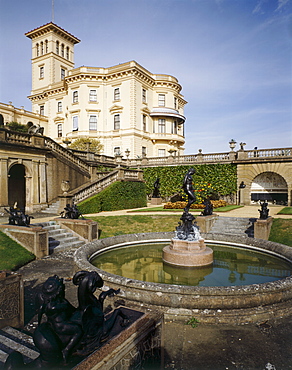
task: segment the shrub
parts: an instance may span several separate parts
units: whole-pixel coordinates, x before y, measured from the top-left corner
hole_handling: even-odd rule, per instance
[[[95,213],[103,211],[111,211],[123,209],[138,208],[147,206],[146,189],[145,184],[141,182],[123,182],[119,181],[109,186],[101,192],[83,201],[78,204],[78,208],[82,214]]]

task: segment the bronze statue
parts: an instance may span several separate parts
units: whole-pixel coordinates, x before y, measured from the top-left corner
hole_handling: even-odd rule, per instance
[[[70,204],[66,204],[66,208],[65,206],[64,211],[61,212],[60,215],[62,218],[73,219],[77,219],[81,216],[83,220],[84,218],[81,212],[79,211],[77,206],[74,204],[73,203],[71,208]]]
[[[160,194],[159,190],[160,186],[160,179],[158,178],[157,177],[156,182],[155,180],[153,187],[154,185],[153,195],[152,193],[152,198],[160,198]]]
[[[103,310],[103,304],[106,297],[116,295],[120,291],[112,289],[101,292],[98,298],[93,294],[97,288],[103,287],[103,280],[97,272],[93,271],[78,271],[73,278],[73,283],[78,286],[78,300],[79,304],[76,309],[65,297],[65,287],[63,280],[56,275],[49,277],[42,287],[41,291],[37,296],[36,301],[38,309],[38,326],[35,331],[33,337],[34,342],[40,353],[39,357],[30,363],[25,364],[21,354],[17,352],[11,353],[7,359],[5,365],[5,370],[10,370],[22,368],[44,368],[48,369],[55,368],[67,364],[72,354],[86,356],[101,346],[108,336],[115,325],[125,326],[130,322],[120,308],[115,310],[105,318]],[[43,322],[44,314],[47,320]]]
[[[8,221],[10,225],[24,226],[28,227],[30,224],[30,220],[35,217],[27,215],[23,209],[19,211],[15,208],[14,207],[10,207],[9,210],[5,208],[4,209],[8,214],[9,212],[9,221]]]
[[[200,214],[204,216],[212,215],[213,213],[213,206],[209,198],[207,199],[205,199],[203,203],[205,207],[202,213]]]
[[[261,207],[261,210],[257,210],[260,212],[260,219],[266,219],[270,216],[268,216],[269,213],[268,204],[265,200],[264,202],[260,203]]]
[[[190,168],[186,174],[184,178],[183,185],[182,187],[184,191],[188,197],[188,201],[186,206],[184,209],[185,212],[189,212],[189,210],[192,204],[196,202],[196,197],[194,193],[193,182],[192,176],[195,172],[195,170],[194,168]]]

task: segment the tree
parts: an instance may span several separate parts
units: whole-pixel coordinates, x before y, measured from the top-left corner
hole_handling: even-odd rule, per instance
[[[71,148],[69,149],[74,149],[84,151],[90,150],[88,151],[93,152],[99,154],[103,148],[103,146],[98,139],[94,139],[87,137],[83,137],[77,139],[67,147]]]

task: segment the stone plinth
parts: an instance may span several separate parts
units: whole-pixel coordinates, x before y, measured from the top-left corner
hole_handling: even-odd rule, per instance
[[[12,272],[1,271],[0,274],[0,328],[7,326],[11,326],[20,328],[23,327],[24,321],[24,297],[22,276],[20,274]]]
[[[209,265],[213,263],[213,250],[205,245],[204,239],[200,239],[195,241],[191,241],[178,239],[172,239],[170,245],[163,248],[163,261],[169,264],[178,266],[195,267],[204,266]]]
[[[151,204],[154,205],[161,205],[162,203],[162,198],[151,198]]]
[[[0,229],[6,234],[36,256],[37,258],[41,258],[49,255],[48,231],[39,226],[35,226],[31,225],[29,227],[13,225],[6,224],[8,225],[0,225]]]
[[[196,218],[196,222],[200,230],[200,232],[204,233],[208,233],[211,229],[215,221],[218,217],[218,215],[214,214],[206,216],[197,216]]]
[[[87,242],[90,242],[98,238],[98,226],[97,222],[89,219],[73,219],[59,218],[55,218],[54,221],[55,221],[62,227],[70,230],[77,234],[80,238]]]
[[[266,218],[268,219],[258,219],[254,224],[254,237],[259,239],[268,240],[273,220],[273,218],[271,217]]]

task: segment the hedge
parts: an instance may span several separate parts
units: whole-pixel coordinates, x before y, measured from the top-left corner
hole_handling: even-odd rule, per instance
[[[151,196],[153,189],[153,185],[158,176],[160,179],[160,193],[163,198],[168,198],[178,193],[183,195],[182,185],[184,177],[188,170],[192,167],[197,171],[193,176],[195,192],[198,203],[210,196],[214,199],[217,199],[221,196],[226,196],[235,193],[237,189],[237,174],[236,165],[232,164],[202,164],[204,165],[156,167],[146,168],[143,171],[144,180],[146,181],[146,190],[148,195]]]
[[[147,206],[147,202],[146,189],[145,183],[141,182],[126,182],[118,181],[109,186],[105,189],[99,193],[83,201],[78,204],[78,208],[82,214],[97,213],[103,211],[111,211],[123,209],[138,208]]]

